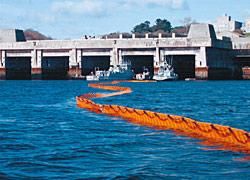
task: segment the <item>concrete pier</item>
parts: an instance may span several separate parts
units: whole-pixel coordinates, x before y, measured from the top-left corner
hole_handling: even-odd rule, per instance
[[[6,72],[5,63],[6,55],[6,51],[2,50],[0,50],[0,79],[5,79],[6,77]]]
[[[212,25],[206,24],[192,24],[188,36],[189,37],[176,37],[174,33],[171,38],[164,38],[160,35],[156,38],[151,38],[148,34],[143,38],[136,38],[134,34],[131,38],[125,38],[121,35],[116,39],[93,39],[71,40],[56,40],[24,41],[22,38],[21,31],[11,31],[19,33],[19,39],[7,38],[1,38],[6,35],[4,31],[0,34],[0,38],[5,40],[0,42],[0,78],[3,79],[6,77],[6,62],[11,64],[13,62],[9,62],[8,58],[20,59],[20,64],[23,57],[29,57],[31,65],[31,79],[40,79],[47,73],[55,75],[65,75],[65,70],[68,78],[75,78],[85,76],[96,67],[103,69],[107,69],[111,65],[119,65],[124,60],[130,60],[136,69],[136,71],[140,71],[141,66],[146,66],[151,69],[152,73],[159,68],[159,64],[167,58],[172,58],[175,70],[182,79],[188,78],[205,79],[232,79],[241,67],[250,65],[250,61],[247,60],[247,63],[236,63],[237,56],[240,54],[237,48],[250,48],[250,40],[218,39],[217,38]],[[240,58],[239,56],[237,61],[241,62]],[[52,59],[45,63],[46,59]],[[245,53],[244,55],[250,54],[250,52]],[[30,68],[28,66],[25,71]]]

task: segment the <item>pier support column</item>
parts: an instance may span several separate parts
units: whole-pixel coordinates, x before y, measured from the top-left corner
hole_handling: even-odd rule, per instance
[[[122,54],[122,50],[120,49],[119,48],[118,54],[117,58],[118,56],[118,64],[121,64],[123,60]]]
[[[246,80],[250,80],[250,67],[246,66],[248,67],[242,67],[243,79]]]
[[[42,77],[42,66],[41,68],[42,60],[42,50],[40,50],[34,49],[31,53],[31,78],[34,79],[41,79]]]
[[[82,61],[82,50],[80,49],[73,49],[70,51],[69,64],[69,69],[68,74],[69,78],[81,78],[82,76],[81,59]]]
[[[198,80],[207,80],[208,78],[208,67],[196,67],[195,70],[195,78]]]
[[[6,52],[7,51],[4,50],[0,51],[0,81],[2,79],[6,79],[6,71],[5,64],[6,56]]]
[[[162,61],[161,57],[162,57],[161,53],[160,52],[160,48],[159,50],[158,43],[155,51],[154,60],[154,75],[157,71],[158,73],[158,70],[160,66],[160,61]]]
[[[111,65],[115,66],[121,63],[120,61],[119,63],[118,50],[115,46],[110,52],[110,65]]]
[[[207,62],[206,51],[206,47],[201,47],[200,50],[200,52],[196,54],[195,59],[195,78],[201,80],[207,80],[208,78],[208,71]]]

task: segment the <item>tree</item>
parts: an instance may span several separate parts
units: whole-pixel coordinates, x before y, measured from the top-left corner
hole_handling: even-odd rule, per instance
[[[44,35],[44,34],[41,33],[35,30],[31,29],[26,29],[24,32],[24,33],[26,40],[52,40],[52,38]]]
[[[145,21],[145,22],[135,26],[136,27],[134,27],[132,32],[135,33],[145,33],[150,32],[150,22],[149,21]]]
[[[190,17],[186,17],[182,20],[181,21],[181,22],[185,28],[186,30],[185,34],[186,33],[187,34],[189,30],[191,24],[197,23],[195,20]]]
[[[164,19],[163,20],[158,18],[157,20],[156,18],[155,25],[151,27],[152,32],[158,31],[161,30],[165,32],[171,32],[172,28],[172,26],[170,22],[168,20]]]
[[[157,20],[156,18],[155,25],[152,26],[151,28],[150,23],[149,21],[145,21],[145,22],[135,26],[132,31],[134,33],[144,33],[160,31],[167,32],[171,32],[172,26],[170,22],[168,20],[164,19],[163,20],[158,18]]]

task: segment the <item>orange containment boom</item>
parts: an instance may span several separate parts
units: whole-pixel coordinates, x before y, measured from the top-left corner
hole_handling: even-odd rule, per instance
[[[192,119],[181,116],[159,113],[151,111],[136,109],[123,106],[113,105],[105,105],[97,104],[90,100],[92,98],[98,98],[107,97],[131,93],[133,91],[128,87],[113,86],[120,81],[112,81],[109,86],[108,83],[89,84],[90,87],[102,89],[116,91],[108,94],[95,93],[97,94],[86,94],[76,97],[78,107],[83,108],[96,113],[104,114],[112,116],[120,117],[129,121],[136,124],[166,130],[172,130],[182,134],[183,135],[203,140],[203,142],[210,146],[216,146],[216,149],[228,150],[250,154],[250,134],[246,131],[226,126],[215,124],[196,121]]]

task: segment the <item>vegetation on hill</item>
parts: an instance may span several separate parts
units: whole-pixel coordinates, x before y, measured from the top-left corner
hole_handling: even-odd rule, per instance
[[[189,17],[186,17],[180,22],[184,25],[180,26],[172,27],[172,26],[171,22],[166,19],[159,19],[161,18],[156,19],[154,24],[152,26],[150,22],[151,21],[146,21],[137,25],[134,26],[131,32],[133,33],[139,38],[145,37],[145,34],[148,33],[149,35],[149,37],[158,37],[158,34],[161,33],[162,35],[162,37],[171,37],[171,33],[175,33],[177,37],[183,37],[187,36],[190,26],[192,23],[196,23],[196,21]],[[102,36],[102,38],[118,38],[119,36],[119,34],[123,34],[123,37],[126,38],[130,38],[133,36],[129,33],[125,33],[116,32],[108,34]]]
[[[172,27],[172,26],[171,22],[166,19],[156,19],[155,24],[152,26],[150,26],[150,22],[148,21],[146,21],[137,25],[133,28],[132,33],[153,33],[157,32],[168,33],[173,32],[177,34],[184,35],[186,35],[188,32],[191,24],[195,23],[197,22],[190,17],[187,17],[182,20],[181,19],[182,26]]]
[[[24,32],[24,33],[26,40],[52,40],[52,38],[45,35],[39,32],[32,29],[26,29]]]
[[[163,20],[161,19],[156,19],[155,24],[152,26],[150,26],[150,22],[148,21],[143,22],[145,23],[141,23],[135,26],[132,31],[134,33],[144,33],[155,32],[160,30],[164,32],[171,32],[172,28],[172,26],[170,22],[168,20],[164,19]]]
[[[124,39],[125,38],[132,38],[132,34],[131,33],[135,34],[137,38],[141,38],[145,37],[145,34],[148,33],[150,38],[151,37],[158,37],[158,34],[161,33],[163,38],[164,37],[171,37],[171,33],[175,33],[177,37],[182,37],[187,36],[190,26],[193,23],[197,23],[189,17],[186,17],[180,22],[184,25],[180,26],[172,27],[172,26],[171,22],[166,19],[161,19],[159,18],[155,20],[154,24],[151,25],[150,21],[146,21],[137,25],[134,26],[131,32],[132,33],[126,32],[122,33],[118,32],[115,32],[103,35],[102,36],[101,38],[119,38],[119,35],[122,34]],[[52,40],[52,38],[32,29],[25,29],[24,33],[26,40]],[[92,38],[94,38],[93,37],[85,35],[85,39]]]

